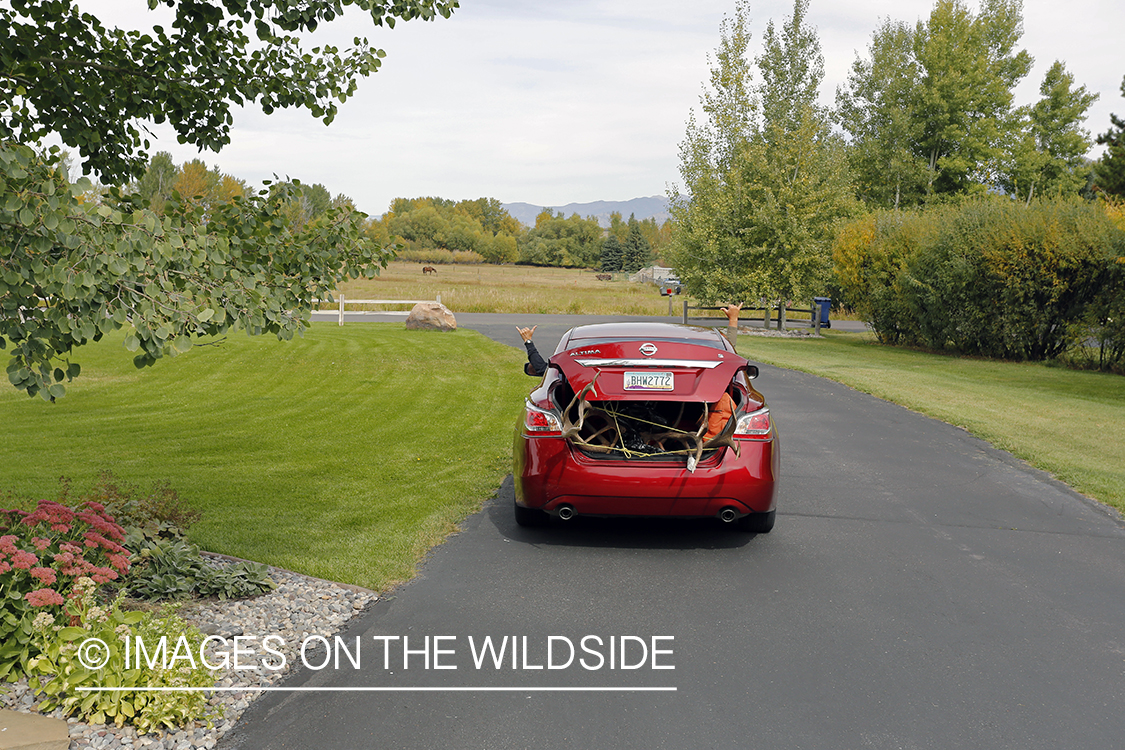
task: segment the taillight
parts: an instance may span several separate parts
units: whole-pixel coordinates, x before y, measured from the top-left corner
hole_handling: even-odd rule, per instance
[[[559,417],[554,413],[538,408],[527,402],[525,408],[524,424],[527,432],[538,436],[561,435],[563,431]]]
[[[771,435],[771,421],[768,408],[763,408],[740,417],[737,423],[733,436],[756,440],[768,440]]]

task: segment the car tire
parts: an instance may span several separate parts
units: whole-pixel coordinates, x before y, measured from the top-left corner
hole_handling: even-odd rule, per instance
[[[741,518],[736,522],[739,529],[743,531],[754,533],[768,533],[773,529],[775,522],[776,510],[763,513],[751,513]]]
[[[514,504],[514,514],[517,525],[524,527],[540,527],[546,525],[549,517],[544,511]]]

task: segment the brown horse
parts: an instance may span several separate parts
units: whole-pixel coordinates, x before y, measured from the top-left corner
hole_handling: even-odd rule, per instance
[[[423,266],[422,271],[423,275],[432,273],[436,275],[436,268],[429,266]]]

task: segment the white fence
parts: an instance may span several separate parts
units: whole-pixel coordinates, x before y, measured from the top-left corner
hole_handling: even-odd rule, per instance
[[[417,304],[423,302],[434,302],[441,303],[441,294],[436,295],[436,300],[410,300],[388,299],[376,300],[354,299],[347,299],[343,293],[341,293],[335,296],[338,303],[338,324],[342,326],[344,323],[344,316],[347,305],[371,305],[394,304]],[[324,300],[314,300],[315,303],[319,303]]]

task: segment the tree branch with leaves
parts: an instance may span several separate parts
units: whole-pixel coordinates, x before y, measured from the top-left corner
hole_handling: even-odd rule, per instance
[[[366,216],[347,205],[331,208],[307,223],[296,227],[285,216],[285,207],[302,188],[296,183],[209,205],[204,223],[203,208],[172,195],[162,216],[148,209],[140,198],[114,190],[101,202],[83,201],[88,179],[70,185],[59,165],[57,150],[44,155],[24,146],[0,144],[0,299],[0,349],[10,349],[6,372],[13,387],[51,401],[65,394],[63,382],[79,375],[80,367],[70,359],[75,349],[124,327],[125,343],[139,369],[190,350],[196,340],[242,328],[252,334],[271,333],[284,340],[305,329],[314,299],[330,298],[339,281],[361,275],[374,276],[392,254],[365,240]]]

